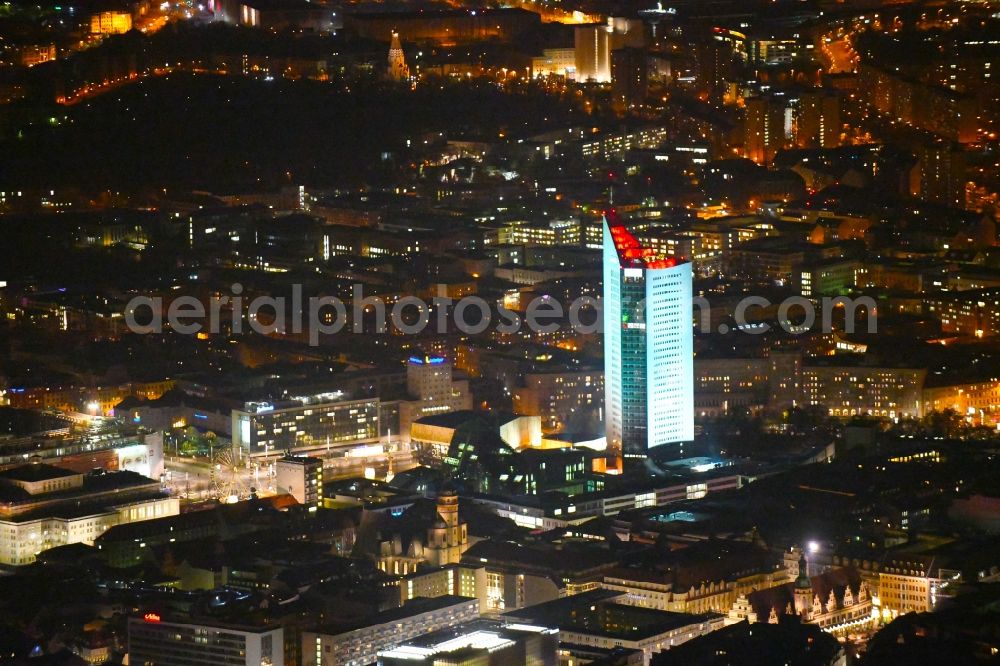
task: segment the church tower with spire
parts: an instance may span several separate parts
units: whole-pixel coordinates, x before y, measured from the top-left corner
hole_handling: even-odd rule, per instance
[[[388,77],[394,81],[403,81],[409,77],[409,71],[405,61],[405,56],[399,38],[399,33],[393,30],[390,47],[388,55],[387,70]]]
[[[458,563],[463,552],[469,547],[468,538],[468,527],[466,523],[461,521],[459,515],[459,497],[452,491],[442,491],[438,497],[437,502],[437,510],[434,523],[427,533],[427,540],[424,550],[424,557],[433,566],[441,566]]]
[[[799,564],[799,572],[794,584],[794,601],[795,605],[794,610],[796,614],[803,618],[804,621],[808,621],[812,615],[813,611],[813,595],[812,583],[807,573],[807,564],[804,552],[800,557]]]

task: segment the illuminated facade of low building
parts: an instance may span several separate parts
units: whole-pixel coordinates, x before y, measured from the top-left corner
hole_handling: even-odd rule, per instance
[[[654,572],[647,572],[630,576],[615,574],[605,576],[600,588],[627,593],[626,603],[645,608],[684,613],[728,613],[740,596],[744,596],[757,589],[768,588],[784,581],[784,571],[754,573],[731,580],[705,581],[688,589],[677,589],[670,576],[659,576]]]
[[[21,63],[28,67],[55,60],[57,56],[57,52],[55,44],[41,44],[37,45],[32,45],[24,47],[21,51]]]
[[[876,619],[871,591],[857,570],[850,567],[832,569],[817,576],[807,576],[805,558],[800,560],[798,577],[792,582],[751,592],[732,606],[733,615],[739,615],[748,611],[754,613],[757,622],[780,623],[782,616],[797,616],[802,622],[814,624],[831,633],[847,633],[871,627]]]
[[[930,569],[932,561],[926,558],[898,556],[890,559],[879,573],[879,595],[880,607],[891,616],[912,612],[928,612],[934,609],[936,599],[932,599],[932,588],[935,589],[940,582],[932,578]]]
[[[514,543],[484,540],[476,543],[465,554],[463,563],[467,565],[482,565],[486,571],[486,590],[487,604],[483,611],[483,615],[495,615],[598,589],[602,572],[611,569],[614,563],[611,558],[599,556],[578,558],[567,557],[564,553],[537,545],[521,546]],[[614,596],[610,591],[603,594]]]
[[[512,223],[500,229],[497,235],[497,244],[526,245],[538,245],[553,246],[564,245],[579,246],[581,237],[580,221],[574,217],[566,219],[552,220],[546,223]]]
[[[659,256],[678,257],[684,257],[696,260],[703,258],[702,253],[702,243],[700,237],[687,231],[664,231],[654,230],[635,234],[642,245],[653,249]]]
[[[853,259],[833,259],[819,262],[810,262],[802,266],[799,275],[799,284],[802,295],[807,297],[828,295],[832,296],[844,294],[856,285],[858,273],[861,269],[860,263]]]
[[[965,584],[996,583],[1000,578],[1000,560],[994,545],[988,542],[977,543],[968,541],[940,539],[917,543],[912,543],[889,552],[883,559],[878,570],[878,602],[881,616],[887,621],[910,612],[934,612],[941,603],[958,594]]]
[[[952,410],[972,423],[992,426],[1000,422],[1000,378],[980,381],[958,382],[923,387],[923,398],[926,412]]]
[[[179,499],[162,494],[159,482],[128,471],[106,474],[84,474],[40,463],[34,463],[0,472],[0,564],[19,566],[33,563],[39,553],[60,546],[78,543],[92,544],[97,537],[113,526],[179,514]]]
[[[132,16],[128,12],[122,11],[103,11],[91,16],[90,25],[90,33],[97,35],[103,35],[122,34],[127,32],[132,29]]]
[[[543,55],[532,59],[532,73],[533,77],[559,76],[571,79],[576,76],[576,48],[552,48],[543,50]]]
[[[92,388],[39,386],[25,387],[14,386],[7,389],[7,398],[9,406],[20,409],[36,409],[55,410],[67,412],[79,412],[100,416],[115,416],[115,407],[128,397],[132,397],[143,400],[154,400],[175,387],[175,381],[171,379],[146,382],[134,382],[121,385]]]

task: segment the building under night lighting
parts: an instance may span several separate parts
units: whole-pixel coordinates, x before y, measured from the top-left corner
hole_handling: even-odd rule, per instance
[[[243,410],[232,410],[233,443],[249,455],[267,455],[268,451],[302,452],[338,446],[377,441],[379,436],[379,399],[342,400],[342,392],[333,392],[289,399],[279,403],[247,402]]]
[[[270,625],[242,625],[216,622],[196,623],[168,621],[157,612],[148,612],[128,620],[128,639],[130,664],[161,664],[165,666],[204,664],[238,666],[284,666],[284,631],[282,627]]]
[[[622,224],[606,218],[604,226],[604,259],[605,421],[609,454],[625,458],[643,458],[652,447],[693,440],[693,374],[692,277],[690,262],[658,258],[653,250],[642,246]]]

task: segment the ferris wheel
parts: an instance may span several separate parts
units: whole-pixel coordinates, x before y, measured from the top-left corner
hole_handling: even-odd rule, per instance
[[[211,465],[211,484],[212,492],[219,501],[225,503],[231,503],[250,497],[251,490],[247,483],[246,468],[239,451],[234,445],[213,450]]]

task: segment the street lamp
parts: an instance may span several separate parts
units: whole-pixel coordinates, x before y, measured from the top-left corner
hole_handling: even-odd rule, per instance
[[[810,565],[813,565],[812,571],[815,575],[817,571],[814,560],[815,560],[814,556],[820,552],[820,545],[816,540],[812,540],[807,543],[807,550],[810,556],[811,557],[806,558],[806,575],[810,576]]]

